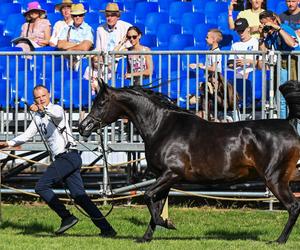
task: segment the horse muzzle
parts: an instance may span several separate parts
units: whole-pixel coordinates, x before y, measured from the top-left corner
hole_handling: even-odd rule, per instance
[[[79,125],[78,127],[80,135],[85,137],[89,137],[93,131],[94,130],[100,126],[99,122],[94,120],[92,117],[87,116]]]

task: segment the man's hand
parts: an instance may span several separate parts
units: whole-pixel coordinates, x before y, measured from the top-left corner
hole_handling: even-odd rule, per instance
[[[0,149],[4,148],[9,146],[7,142],[2,141],[1,143],[0,141]]]
[[[43,111],[44,110],[44,106],[35,104],[33,104],[30,106],[30,110],[33,112]]]

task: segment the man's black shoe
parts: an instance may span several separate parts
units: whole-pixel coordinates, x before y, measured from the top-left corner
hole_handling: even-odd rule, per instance
[[[117,234],[117,233],[112,227],[110,230],[102,231],[100,231],[102,232],[98,235],[105,238],[112,238],[116,236]]]
[[[55,230],[55,234],[60,235],[58,234],[63,234],[64,232],[72,227],[79,221],[78,218],[77,219],[74,215],[70,215],[72,216],[66,218],[62,220],[60,228],[56,231]]]

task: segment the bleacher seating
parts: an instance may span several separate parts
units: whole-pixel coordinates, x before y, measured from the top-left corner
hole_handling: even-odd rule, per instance
[[[148,13],[153,12],[158,12],[158,4],[154,2],[138,2],[135,7],[135,23],[145,23],[145,20]]]
[[[182,29],[182,34],[193,34],[194,32],[195,26],[199,23],[204,23],[205,19],[205,15],[203,13],[187,12],[182,15],[181,23]]]
[[[98,26],[106,21],[105,14],[98,11],[104,9],[109,1],[117,2],[122,11],[121,19],[139,27],[143,33],[141,43],[142,44],[149,47],[153,50],[204,50],[208,49],[206,42],[206,35],[209,29],[214,28],[219,28],[223,33],[223,40],[220,45],[222,50],[229,50],[232,42],[238,39],[236,32],[229,30],[227,20],[228,19],[227,12],[229,1],[219,0],[193,0],[189,1],[173,0],[103,0],[99,1],[91,0],[78,0],[77,2],[83,3],[88,12],[85,17],[85,21],[92,26],[95,32]],[[23,14],[27,7],[27,3],[33,0],[1,0],[0,17],[0,31],[3,35],[0,39],[0,51],[19,51],[19,48],[11,47],[11,40],[20,35],[21,30],[21,26],[25,21]],[[45,62],[45,74],[43,75],[42,65],[44,61],[41,56],[37,56],[37,62],[34,69],[38,74],[36,81],[45,81],[50,87],[55,81],[55,97],[61,97],[60,89],[62,77],[66,81],[70,81],[70,72],[64,63],[63,69],[67,72],[61,75],[61,64],[60,57],[54,57],[55,64],[54,69],[56,73],[52,81],[52,61],[49,56]],[[168,64],[168,55],[161,56],[162,62],[161,68],[164,72],[162,74],[164,79],[172,77],[169,73],[174,74],[174,70],[180,70],[180,74],[184,74],[182,70],[188,70],[187,60],[187,56],[182,56],[179,69],[175,57],[171,57],[170,64]],[[9,83],[13,83],[16,70],[16,58],[11,56],[9,62],[9,71],[7,72],[7,56],[0,56],[0,82],[6,81],[7,77],[11,78]],[[43,9],[47,10],[47,15],[53,27],[56,21],[62,18],[61,14],[55,11],[54,5],[61,2],[61,0],[39,0]],[[279,14],[287,9],[285,0],[267,0],[268,8]],[[20,79],[24,79],[25,62],[24,58],[19,57],[18,62],[18,69],[20,71]],[[153,56],[156,77],[158,77],[158,55]],[[29,78],[33,72],[33,61],[27,60],[29,63],[28,67],[29,71],[28,76]],[[73,77],[75,81],[73,87],[78,87],[77,80],[79,79],[79,75],[75,73]],[[54,48],[48,47],[43,47],[36,51],[50,51]],[[189,70],[189,77],[195,77],[195,71]],[[197,57],[193,55],[189,57],[191,63]],[[14,94],[13,89],[9,89],[11,97]],[[174,96],[175,87],[171,90]],[[255,77],[261,79],[259,73]],[[116,77],[121,77],[120,72],[116,72],[120,75]],[[238,12],[234,12],[235,18]],[[204,59],[200,55],[199,60]],[[74,97],[75,102],[79,99]],[[0,102],[0,105],[6,105]],[[203,71],[199,70],[202,75]]]
[[[194,11],[193,10],[193,6],[191,2],[177,2],[177,1],[171,3],[169,9],[169,22],[172,23],[181,24],[181,21],[183,13],[190,12]]]
[[[145,33],[148,34],[152,34],[156,35],[159,26],[164,23],[168,23],[169,17],[170,16],[166,13],[156,12],[151,12],[147,14],[145,21]]]

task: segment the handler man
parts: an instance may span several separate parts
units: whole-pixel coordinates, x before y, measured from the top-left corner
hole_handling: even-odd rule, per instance
[[[117,234],[96,206],[86,194],[80,172],[82,161],[80,155],[76,149],[76,145],[72,137],[70,128],[65,116],[63,108],[50,102],[50,95],[48,89],[41,85],[39,85],[34,88],[33,92],[35,103],[30,106],[30,111],[34,112],[32,121],[24,133],[7,142],[0,142],[0,148],[11,147],[20,145],[26,142],[39,132],[45,141],[54,161],[46,170],[36,185],[35,190],[46,202],[50,208],[56,212],[61,218],[61,226],[55,233],[60,235],[77,223],[78,219],[67,210],[65,206],[58,198],[52,189],[55,184],[61,182],[67,185],[74,200],[90,217],[95,225],[101,230],[100,236],[105,237],[113,237]]]

